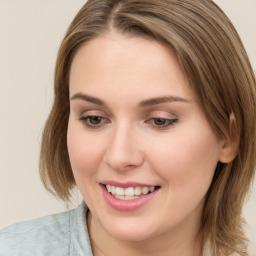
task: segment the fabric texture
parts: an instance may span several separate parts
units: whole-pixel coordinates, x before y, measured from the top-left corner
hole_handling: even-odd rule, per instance
[[[48,255],[55,256],[64,256],[68,255],[73,256],[92,256],[92,252],[90,242],[86,220],[86,216],[88,209],[83,201],[83,203],[75,209],[57,214],[51,215],[37,219],[23,222],[15,224],[1,230],[0,233],[0,256],[44,256]]]
[[[86,220],[88,209],[84,202],[75,209],[57,214],[51,215],[33,220],[27,221],[12,225],[4,229],[0,230],[0,256],[93,256],[90,243]],[[204,256],[211,256],[209,245],[207,245],[204,252]],[[251,248],[249,256],[256,256],[255,248]]]

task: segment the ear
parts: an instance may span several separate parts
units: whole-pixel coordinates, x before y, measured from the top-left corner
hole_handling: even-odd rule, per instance
[[[221,146],[221,150],[219,158],[219,162],[224,163],[228,163],[230,162],[236,157],[239,143],[239,139],[236,121],[233,111],[230,115],[230,119],[229,128],[228,132],[222,142]]]

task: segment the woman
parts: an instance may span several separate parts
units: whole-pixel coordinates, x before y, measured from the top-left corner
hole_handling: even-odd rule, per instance
[[[71,24],[59,50],[55,75],[55,100],[43,134],[40,167],[42,180],[47,189],[64,201],[70,200],[71,190],[77,185],[85,201],[75,210],[15,225],[0,232],[0,255],[9,255],[114,255],[247,255],[241,212],[242,206],[254,175],[256,134],[255,127],[256,87],[255,77],[240,39],[231,23],[222,11],[211,0],[123,0],[89,0],[81,9]]]

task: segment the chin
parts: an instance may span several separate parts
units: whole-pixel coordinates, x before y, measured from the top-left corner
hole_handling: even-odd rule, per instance
[[[126,229],[112,228],[111,230],[107,230],[110,235],[115,238],[119,240],[125,241],[136,242],[140,242],[145,241],[153,237],[154,236],[153,233],[151,233],[149,234],[148,232],[141,229],[140,228],[132,230]]]
[[[130,219],[131,220],[126,219],[120,220],[115,219],[113,222],[108,221],[104,223],[102,221],[102,225],[106,232],[113,237],[117,239],[125,241],[138,242],[147,240],[155,236],[157,232],[154,228],[150,223],[150,221],[144,221],[144,223],[141,221]]]

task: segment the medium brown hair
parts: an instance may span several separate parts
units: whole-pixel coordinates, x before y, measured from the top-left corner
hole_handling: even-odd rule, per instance
[[[81,9],[72,22],[60,47],[56,65],[54,87],[55,92],[54,103],[43,133],[40,163],[40,172],[43,183],[48,190],[64,201],[71,200],[71,191],[75,183],[69,159],[66,140],[69,115],[69,74],[72,61],[78,49],[86,42],[98,36],[113,30],[127,36],[137,36],[152,39],[172,47],[177,55],[181,66],[190,84],[198,98],[201,107],[217,135],[225,138],[230,132],[230,116],[233,115],[236,123],[237,149],[237,154],[233,161],[227,164],[219,163],[207,195],[202,215],[201,232],[204,242],[209,241],[213,255],[228,254],[235,252],[241,255],[246,255],[246,238],[243,233],[241,212],[244,200],[248,192],[255,172],[256,150],[256,131],[255,127],[256,113],[256,81],[246,53],[238,34],[230,21],[218,6],[212,0],[89,0]]]

